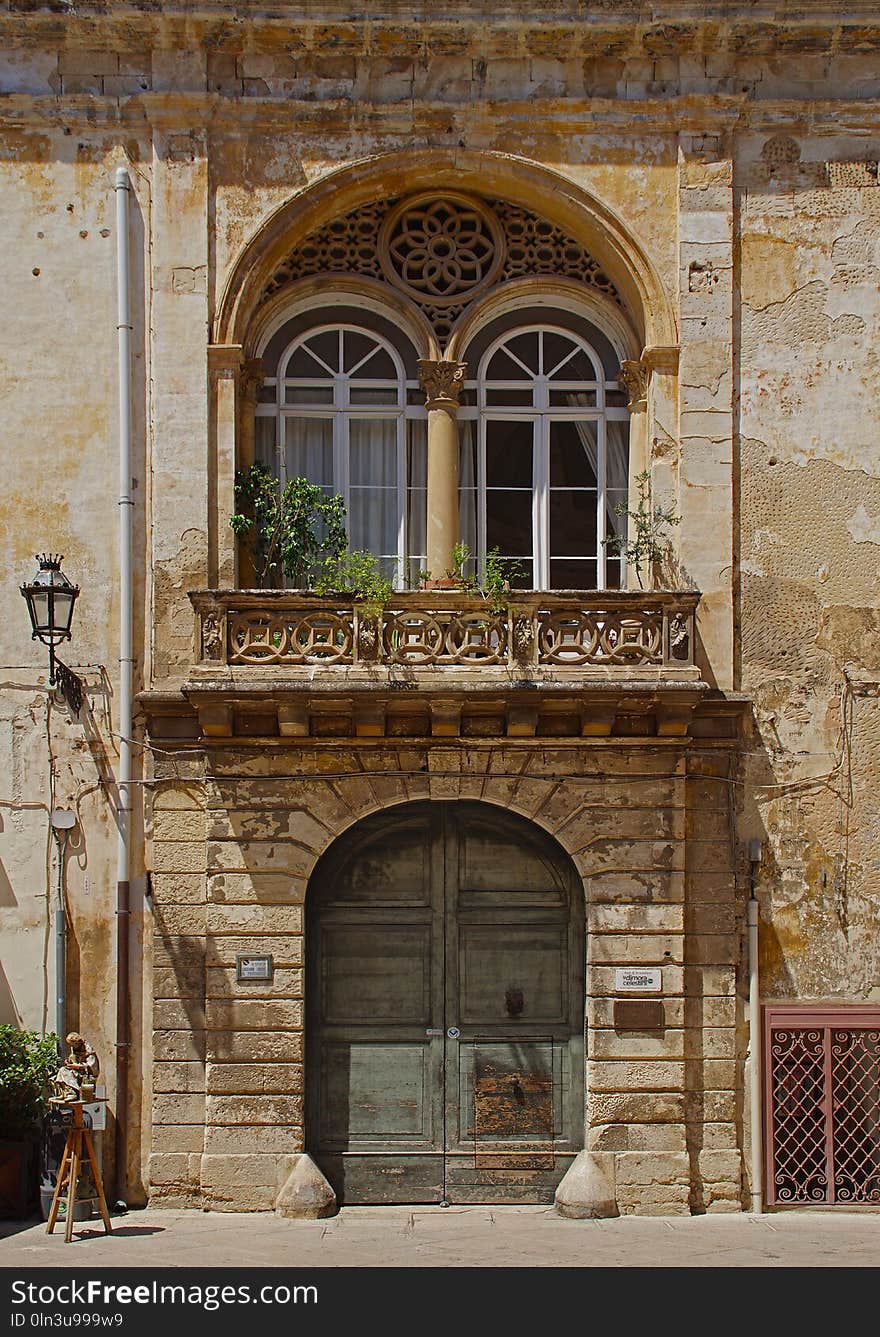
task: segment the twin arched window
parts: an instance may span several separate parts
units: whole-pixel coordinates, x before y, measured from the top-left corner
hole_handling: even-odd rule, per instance
[[[480,571],[491,549],[519,563],[518,585],[538,589],[616,588],[623,584],[622,560],[603,542],[625,523],[615,511],[628,492],[628,413],[617,383],[617,359],[607,339],[583,320],[546,311],[509,317],[475,336],[465,354],[469,373],[458,414],[461,537],[474,555],[471,565]],[[362,311],[340,310],[289,322],[271,338],[262,358],[266,374],[257,410],[256,454],[285,481],[300,475],[345,499],[350,547],[372,550],[398,587],[415,586],[424,567],[427,493],[427,412],[417,373],[416,350],[391,323]]]

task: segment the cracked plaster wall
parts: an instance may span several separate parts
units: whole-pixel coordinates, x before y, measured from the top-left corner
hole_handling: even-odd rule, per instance
[[[766,996],[867,1001],[880,997],[880,958],[876,930],[880,899],[877,678],[880,671],[880,443],[875,404],[880,324],[880,192],[875,175],[880,139],[841,137],[819,141],[781,135],[745,138],[739,143],[741,332],[740,345],[742,688],[754,699],[757,730],[745,767],[744,835],[767,833],[767,857],[761,880]]]

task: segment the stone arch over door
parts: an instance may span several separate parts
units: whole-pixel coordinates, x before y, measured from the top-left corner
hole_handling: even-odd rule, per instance
[[[584,1143],[584,902],[582,882],[567,853],[539,826],[490,804],[467,801],[409,803],[380,811],[350,827],[319,860],[310,879],[306,909],[306,1146],[342,1202],[547,1202]]]

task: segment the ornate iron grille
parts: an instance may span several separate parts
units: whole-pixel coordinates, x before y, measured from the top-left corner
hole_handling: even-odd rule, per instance
[[[768,1200],[771,1204],[880,1203],[880,1010],[853,1007],[828,1012],[804,1008],[774,1008],[766,1010],[766,1106],[768,1170]]]

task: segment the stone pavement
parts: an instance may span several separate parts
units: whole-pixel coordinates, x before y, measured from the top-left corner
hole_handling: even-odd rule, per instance
[[[43,1223],[0,1223],[0,1267],[22,1269],[46,1267],[213,1266],[241,1267],[426,1266],[522,1267],[537,1266],[873,1266],[880,1264],[880,1212],[794,1211],[759,1216],[711,1215],[689,1218],[624,1218],[596,1221],[566,1221],[548,1207],[349,1207],[325,1221],[291,1221],[266,1213],[244,1215],[149,1209],[114,1218],[112,1237],[104,1237],[100,1222],[79,1223],[74,1244],[65,1246],[62,1224],[50,1238]]]

